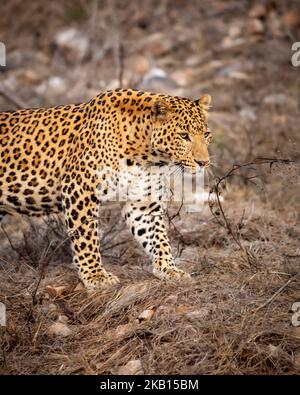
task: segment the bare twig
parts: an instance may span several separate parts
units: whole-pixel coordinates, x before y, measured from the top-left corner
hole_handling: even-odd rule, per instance
[[[234,241],[242,252],[245,260],[249,265],[251,267],[257,267],[256,257],[241,243],[238,231],[235,230],[233,226],[228,219],[223,208],[220,198],[220,188],[221,184],[229,178],[237,175],[236,172],[243,168],[247,168],[253,170],[259,165],[268,164],[272,168],[273,164],[276,163],[287,165],[288,164],[294,163],[294,161],[289,159],[269,158],[257,158],[252,161],[250,161],[244,164],[234,164],[230,170],[224,175],[215,179],[215,183],[211,189],[210,196],[214,193],[216,197],[216,201],[211,199],[209,201],[209,206],[212,213],[220,226],[222,226],[226,228],[228,232],[232,237]],[[217,204],[217,210],[214,212],[215,206],[215,201]],[[252,180],[255,176],[252,176],[248,179]]]
[[[299,272],[293,276],[277,290],[274,294],[261,305],[254,311],[257,312],[271,303],[285,288],[289,286],[289,284],[295,280],[300,274],[300,272]]]

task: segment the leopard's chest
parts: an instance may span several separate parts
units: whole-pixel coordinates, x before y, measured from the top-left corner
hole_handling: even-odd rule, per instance
[[[168,178],[166,173],[154,168],[146,169],[141,166],[127,167],[125,166],[120,168],[116,171],[105,168],[98,172],[98,180],[99,180],[97,188],[99,198],[101,202],[106,202],[147,201],[160,201],[164,200],[166,194],[168,183]]]

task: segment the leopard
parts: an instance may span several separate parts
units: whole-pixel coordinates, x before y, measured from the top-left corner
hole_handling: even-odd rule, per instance
[[[19,214],[39,217],[53,213],[62,213],[72,248],[73,262],[77,269],[80,279],[89,291],[118,284],[119,278],[104,268],[100,252],[99,207],[108,200],[112,190],[116,190],[121,167],[120,163],[125,163],[128,169],[136,167],[146,172],[151,167],[175,166],[195,172],[206,169],[210,163],[208,148],[212,135],[208,122],[208,112],[212,97],[206,93],[195,100],[167,94],[120,88],[103,92],[87,101],[79,104],[60,105],[47,108],[32,108],[0,112],[0,216]],[[159,196],[155,200],[137,196],[122,202],[121,214],[132,234],[151,261],[154,275],[162,280],[186,281],[192,277],[175,265],[169,241],[164,208]],[[113,169],[114,176],[102,171],[104,169]],[[145,188],[146,197],[149,188]]]

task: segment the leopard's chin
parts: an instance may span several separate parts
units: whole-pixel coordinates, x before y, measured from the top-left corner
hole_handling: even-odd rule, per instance
[[[181,161],[177,161],[174,163],[177,167],[181,168],[182,171],[185,171],[193,174],[197,173],[197,166],[189,162]]]

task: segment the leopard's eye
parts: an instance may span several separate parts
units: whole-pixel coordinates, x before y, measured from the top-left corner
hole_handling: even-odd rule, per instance
[[[205,132],[204,135],[205,139],[206,138],[210,137],[210,132]]]
[[[188,133],[181,133],[181,137],[186,140],[189,141],[191,140],[190,137]]]

